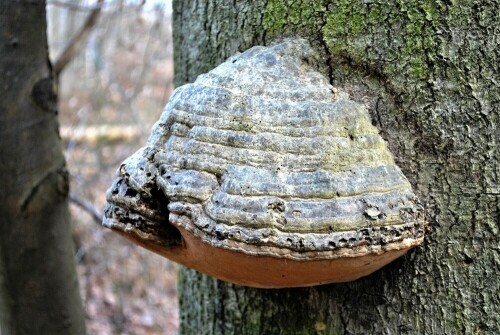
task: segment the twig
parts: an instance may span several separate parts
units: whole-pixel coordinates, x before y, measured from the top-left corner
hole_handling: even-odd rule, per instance
[[[83,25],[80,30],[70,41],[66,47],[54,63],[53,68],[54,74],[57,79],[60,74],[65,67],[74,57],[86,42],[89,36],[92,29],[96,23],[102,8],[103,0],[98,0],[96,5],[87,17]]]
[[[80,198],[74,194],[70,193],[69,198],[70,201],[88,213],[93,218],[96,223],[101,224],[103,220],[103,216],[100,211],[95,208],[92,204]]]

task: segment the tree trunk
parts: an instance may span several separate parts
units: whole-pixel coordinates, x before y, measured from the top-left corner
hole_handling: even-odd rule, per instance
[[[47,50],[45,6],[45,1],[18,1],[0,0],[0,72],[2,77],[0,93],[0,314],[0,334],[50,334],[85,334],[83,311],[79,293],[74,261],[67,199],[68,191],[68,178],[58,132],[56,101]]]
[[[376,125],[423,203],[432,229],[424,246],[414,249],[404,257],[371,275],[354,282],[302,289],[267,290],[238,287],[209,278],[194,271],[183,269],[180,276],[181,334],[500,334],[500,256],[499,231],[500,211],[499,116],[500,76],[499,65],[500,7],[498,1],[343,1],[291,1],[281,0],[233,1],[212,0],[178,1],[174,3],[174,28],[176,84],[191,82],[201,73],[208,71],[231,55],[255,45],[267,45],[285,37],[305,37],[324,57],[324,72],[333,85],[349,92],[353,100],[366,104]]]

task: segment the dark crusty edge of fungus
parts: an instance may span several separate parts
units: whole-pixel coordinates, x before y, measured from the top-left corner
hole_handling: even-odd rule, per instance
[[[181,246],[183,242],[178,227],[187,230],[202,241],[214,247],[222,248],[240,252],[250,255],[292,259],[297,260],[320,259],[334,259],[342,257],[357,257],[369,254],[377,254],[392,250],[407,249],[422,243],[426,228],[426,224],[422,217],[416,222],[412,222],[394,225],[363,227],[353,231],[330,232],[325,234],[311,233],[294,235],[267,228],[253,230],[253,236],[237,237],[238,227],[230,227],[234,230],[220,229],[220,223],[213,222],[205,229],[200,229],[192,221],[193,213],[200,204],[170,204],[169,208],[176,208],[176,213],[164,210],[166,203],[161,204],[155,199],[149,197],[141,198],[140,194],[134,191],[129,195],[137,200],[141,207],[129,208],[124,208],[117,204],[113,204],[112,198],[108,195],[108,204],[105,210],[106,220],[102,223],[107,227],[133,235],[144,241],[164,247],[170,247]],[[163,217],[156,214],[152,217],[150,213],[156,213],[163,206]],[[269,240],[270,236],[275,237],[274,241]],[[275,245],[286,245],[285,247]]]

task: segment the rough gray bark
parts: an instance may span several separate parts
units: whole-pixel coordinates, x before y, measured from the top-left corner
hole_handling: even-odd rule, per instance
[[[324,72],[333,84],[350,92],[353,100],[364,102],[369,108],[373,121],[389,144],[398,164],[412,183],[420,199],[424,201],[432,231],[423,247],[417,248],[401,259],[368,277],[350,283],[303,289],[283,290],[260,290],[229,285],[188,270],[182,270],[180,279],[181,334],[500,334],[500,276],[500,247],[499,242],[500,200],[499,128],[499,4],[495,1],[294,1],[240,1],[200,0],[174,2],[174,27],[176,78],[177,84],[193,81],[197,75],[208,70],[234,53],[258,44],[267,44],[286,36],[306,37],[324,56]]]
[[[0,72],[2,76],[2,86],[0,92],[0,324],[0,334],[85,334],[83,311],[79,293],[74,261],[67,199],[68,189],[68,178],[58,132],[56,102],[50,65],[48,59],[46,32],[45,1],[13,1],[1,0],[0,5]]]

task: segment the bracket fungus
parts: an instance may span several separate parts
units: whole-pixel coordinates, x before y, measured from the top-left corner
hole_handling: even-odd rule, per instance
[[[372,124],[367,110],[331,86],[326,78],[313,67],[318,57],[305,40],[288,40],[270,47],[257,46],[234,56],[208,73],[199,76],[195,82],[176,88],[159,121],[155,125],[146,146],[127,159],[118,170],[118,176],[107,194],[104,224],[138,244],[172,260],[223,280],[247,286],[271,288],[307,286],[355,280],[371,273],[404,254],[411,248],[422,243],[425,230],[424,213],[407,179],[395,164],[386,144]]]

